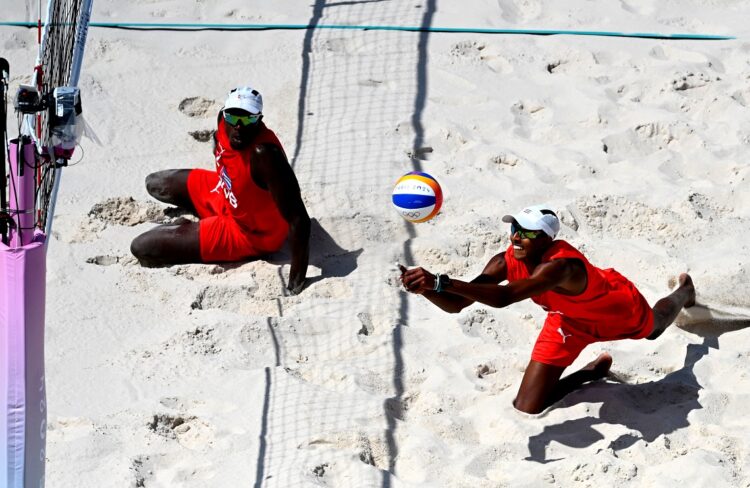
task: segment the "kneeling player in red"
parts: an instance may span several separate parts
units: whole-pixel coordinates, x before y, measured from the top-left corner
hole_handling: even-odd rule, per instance
[[[218,125],[214,138],[215,171],[199,169],[166,170],[151,174],[146,179],[147,191],[158,200],[187,209],[200,217],[199,222],[161,225],[137,237],[131,244],[131,251],[143,265],[149,266],[184,263],[237,261],[274,252],[289,238],[292,258],[288,289],[294,293],[300,292],[304,286],[309,257],[310,220],[302,200],[297,180],[277,137],[262,121],[262,97],[257,91],[247,87],[239,87],[230,93],[218,117]]]
[[[517,409],[529,413],[538,413],[585,383],[606,377],[612,363],[611,355],[604,353],[580,370],[561,379],[562,373],[578,356],[586,345],[596,342],[624,339],[656,339],[672,323],[682,308],[693,306],[695,302],[695,290],[689,274],[680,275],[678,288],[651,308],[633,284],[613,269],[600,269],[590,264],[583,254],[563,240],[555,240],[561,224],[554,212],[543,206],[533,206],[503,217],[504,222],[510,223],[511,243],[507,250],[492,257],[480,275],[469,283],[430,273],[422,268],[402,269],[401,279],[405,288],[412,293],[420,294],[445,311],[455,313],[476,302],[501,308],[529,297],[549,313],[534,347],[514,404]],[[498,284],[507,280],[506,286]]]

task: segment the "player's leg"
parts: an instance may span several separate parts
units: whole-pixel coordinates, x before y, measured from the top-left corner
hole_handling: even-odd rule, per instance
[[[162,202],[184,208],[192,212],[196,212],[195,207],[192,202],[188,188],[188,177],[193,170],[187,169],[174,169],[172,170],[165,170],[149,174],[146,178],[146,188],[149,194],[158,200]]]
[[[653,340],[660,336],[675,319],[683,307],[688,308],[695,305],[695,289],[691,278],[688,274],[684,273],[679,276],[679,286],[669,295],[659,300],[653,307],[654,325],[653,331],[647,338]]]
[[[158,226],[135,238],[131,244],[131,252],[143,266],[155,266],[175,264],[196,263],[201,262],[200,239],[200,224],[196,222],[189,222],[180,224],[167,224]]]
[[[535,414],[544,410],[551,402],[549,401],[559,382],[565,367],[555,366],[542,363],[533,359],[530,360],[525,372],[516,397],[513,402],[516,409],[526,413]]]
[[[521,411],[532,414],[539,413],[568,394],[578,389],[585,383],[598,380],[607,376],[612,363],[612,357],[607,353],[602,353],[593,361],[578,371],[560,379],[562,373],[565,367],[546,364],[534,360],[530,360],[514,403],[515,408]]]

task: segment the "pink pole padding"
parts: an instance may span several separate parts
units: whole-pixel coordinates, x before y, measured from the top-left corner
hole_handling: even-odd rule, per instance
[[[19,153],[19,139],[10,140],[9,149],[9,164],[11,175],[9,186],[9,208],[17,227],[12,231],[10,243],[13,248],[23,246],[31,242],[34,237],[35,218],[34,211],[35,204],[34,181],[36,177],[36,154],[35,145],[30,139],[26,143],[22,137],[21,142],[21,149]]]
[[[0,243],[0,398],[0,456],[0,487],[15,488],[44,487],[47,412],[44,371],[44,332],[46,261],[45,255],[44,234],[30,232],[34,242],[19,248],[11,248]]]

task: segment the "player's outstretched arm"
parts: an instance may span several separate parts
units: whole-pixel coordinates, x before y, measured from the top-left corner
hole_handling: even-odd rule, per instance
[[[399,265],[401,273],[401,281],[404,287],[408,292],[421,295],[443,310],[450,313],[457,313],[467,306],[471,305],[471,301],[460,296],[447,293],[439,293],[434,291],[435,283],[435,275],[421,267],[409,269],[405,268],[403,265]]]
[[[283,152],[273,145],[263,145],[256,148],[258,167],[279,210],[289,225],[289,240],[291,252],[291,267],[287,289],[294,294],[301,292],[304,287],[309,259],[310,219],[302,199],[298,182]]]
[[[580,293],[585,286],[585,270],[577,265],[578,260],[558,259],[537,266],[530,278],[514,281],[506,285],[497,285],[477,283],[468,283],[453,279],[448,291],[466,298],[493,307],[500,308],[522,300],[536,296],[553,289],[562,289],[573,294]],[[583,281],[583,288],[580,287]]]
[[[451,313],[457,313],[474,303],[475,300],[453,293],[448,289],[439,292],[435,290],[435,280],[436,276],[423,268],[415,268],[407,270],[404,266],[399,265],[401,272],[401,280],[406,290],[413,293],[422,295],[444,311]],[[481,274],[472,280],[471,284],[484,284],[497,287],[497,283],[506,280],[506,267],[503,252],[492,258],[487,264]]]

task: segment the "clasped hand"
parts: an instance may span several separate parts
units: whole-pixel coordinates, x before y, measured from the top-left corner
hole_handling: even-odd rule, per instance
[[[426,291],[432,291],[435,287],[435,275],[421,267],[410,269],[408,269],[402,265],[398,265],[401,272],[400,279],[405,289],[411,293],[422,294]]]

